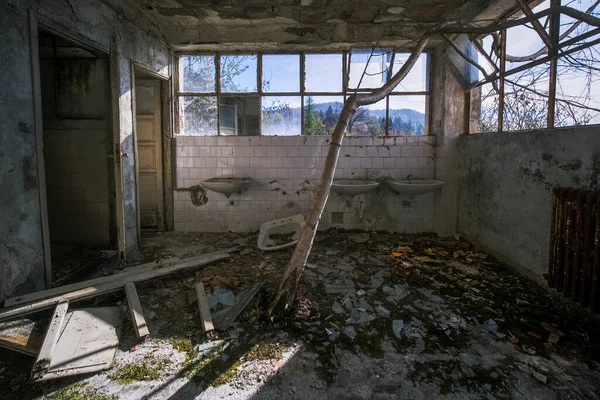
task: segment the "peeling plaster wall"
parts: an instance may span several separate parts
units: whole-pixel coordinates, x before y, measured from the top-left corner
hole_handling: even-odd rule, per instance
[[[449,236],[455,233],[457,224],[457,200],[459,169],[459,155],[457,149],[458,140],[465,130],[465,93],[461,86],[448,67],[440,48],[437,48],[432,57],[432,71],[431,78],[433,95],[432,100],[432,133],[437,136],[435,151],[435,179],[444,182],[444,186],[439,190],[435,192],[434,205],[434,231],[442,237]]]
[[[458,229],[467,239],[486,248],[492,253],[510,264],[540,275],[546,272],[549,238],[552,188],[560,186],[600,190],[600,126],[591,126],[507,133],[480,134],[460,137],[458,149],[463,159],[460,180]]]
[[[113,32],[117,34],[121,85],[122,93],[119,105],[120,137],[121,145],[128,156],[125,160],[123,171],[124,199],[127,228],[126,244],[129,250],[135,249],[137,240],[135,209],[135,190],[131,132],[132,126],[130,94],[126,91],[130,84],[129,62],[132,60],[166,76],[170,74],[169,49],[157,38],[156,27],[141,14],[125,6],[123,2],[116,0],[85,0],[74,2],[56,1],[8,0],[0,3],[0,24],[3,28],[0,38],[0,86],[3,90],[0,100],[0,180],[2,187],[0,194],[0,301],[8,296],[44,289],[44,269],[35,136],[30,46],[29,10],[31,9],[55,22],[64,29],[75,35],[80,35],[108,49]]]

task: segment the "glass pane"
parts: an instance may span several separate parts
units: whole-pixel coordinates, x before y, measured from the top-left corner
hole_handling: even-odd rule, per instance
[[[304,134],[310,136],[331,135],[336,125],[343,106],[343,96],[308,96],[304,98]]]
[[[351,118],[348,131],[350,135],[363,136],[382,136],[386,134],[386,100],[385,98],[374,104],[359,107]]]
[[[587,62],[583,60],[598,60],[600,53],[600,45],[596,45],[575,53],[568,58],[563,57],[558,59],[556,101],[555,126],[567,126],[596,124],[600,123],[600,86],[600,72],[592,62]]]
[[[427,72],[427,54],[421,54],[407,75],[398,85],[394,90],[395,92],[410,91],[414,92],[421,91],[428,91]],[[392,74],[397,73],[402,67],[410,55],[410,53],[396,53],[392,70]]]
[[[180,128],[180,135],[193,136],[206,136],[217,135],[217,101],[216,97],[198,97],[187,96],[179,98]]]
[[[305,57],[305,90],[308,92],[342,92],[343,70],[343,58],[342,54],[307,54]]]
[[[248,136],[259,135],[259,108],[260,102],[258,96],[243,97],[227,96],[222,96],[219,103],[220,111],[220,135],[233,135]]]
[[[405,96],[390,96],[389,103],[389,108],[388,135],[406,135],[410,136],[426,134],[425,129],[425,117],[427,96],[415,95],[409,95]]]
[[[208,93],[215,92],[215,76],[216,72],[214,56],[185,56],[180,58],[179,67],[182,79],[180,81],[180,90],[183,92]]]
[[[549,75],[550,63],[535,66],[523,72],[506,77],[504,93],[504,106],[503,131],[515,131],[547,128],[548,97],[549,83]]]
[[[253,92],[257,92],[257,55],[224,55],[220,57],[220,77],[221,91],[226,93]]]
[[[351,54],[349,77],[349,89],[368,89],[379,88],[386,82],[389,64],[391,60],[391,51],[386,49],[352,49]]]
[[[264,96],[262,99],[262,135],[269,135],[292,136],[301,134],[301,96]]]
[[[286,54],[284,55],[262,55],[262,86],[264,92],[300,92],[300,56],[297,54]]]

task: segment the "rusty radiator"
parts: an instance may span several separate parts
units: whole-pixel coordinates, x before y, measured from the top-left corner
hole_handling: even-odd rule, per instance
[[[580,302],[585,307],[589,306],[593,312],[600,313],[600,193],[586,190],[569,188],[554,188],[553,192],[548,269],[548,285],[572,300]]]

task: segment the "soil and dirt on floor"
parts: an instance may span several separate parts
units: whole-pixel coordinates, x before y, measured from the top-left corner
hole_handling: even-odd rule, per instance
[[[592,399],[600,397],[600,323],[597,317],[530,281],[463,241],[440,239],[434,236],[330,231],[319,233],[299,287],[296,308],[282,320],[269,321],[264,314],[269,298],[273,295],[293,249],[267,253],[256,249],[257,234],[214,234],[182,233],[146,234],[141,251],[145,261],[176,256],[183,258],[237,245],[242,249],[229,259],[200,269],[139,284],[138,291],[150,333],[149,339],[137,344],[130,321],[124,325],[114,367],[102,373],[37,383],[27,381],[33,359],[0,348],[0,397],[7,399],[211,399],[222,398],[245,399],[432,399]],[[266,284],[228,331],[219,333],[219,339],[207,340],[201,329],[193,284],[202,280],[208,294],[227,289],[237,294],[259,278]],[[123,292],[72,305],[72,309],[80,306],[126,304]]]

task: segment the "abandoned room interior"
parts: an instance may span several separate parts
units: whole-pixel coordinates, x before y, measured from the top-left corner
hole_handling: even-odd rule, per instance
[[[0,399],[429,399],[600,399],[600,1],[592,0],[4,0],[0,5],[0,87],[0,375]]]

